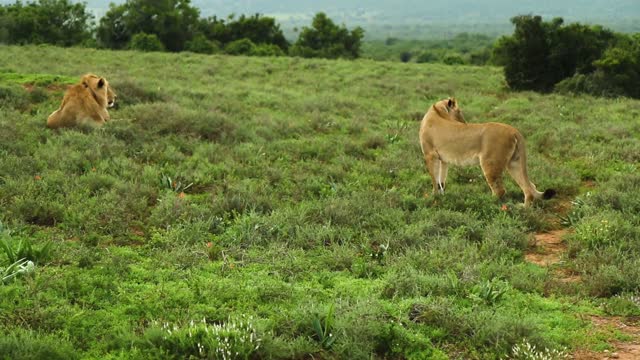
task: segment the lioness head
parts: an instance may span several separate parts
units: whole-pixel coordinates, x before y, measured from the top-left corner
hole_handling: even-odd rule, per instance
[[[115,92],[111,86],[108,86],[107,91],[107,107],[109,107],[110,108],[115,106],[115,101],[117,97],[117,96],[115,93]]]
[[[435,108],[442,117],[455,121],[463,123],[467,123],[463,115],[461,110],[458,106],[458,104],[455,98],[449,98],[440,101],[433,105]]]
[[[99,77],[93,74],[87,74],[82,77],[82,84],[92,92],[96,100],[104,106],[109,108],[114,106],[115,104],[116,95],[114,91],[110,86],[108,82],[105,78]]]

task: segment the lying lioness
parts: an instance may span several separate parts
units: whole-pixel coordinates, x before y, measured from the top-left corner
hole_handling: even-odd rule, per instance
[[[80,83],[72,86],[66,91],[59,109],[55,110],[47,119],[47,127],[52,128],[70,127],[80,125],[86,125],[101,126],[111,119],[107,110],[115,105],[116,94],[106,79],[92,74],[86,74],[81,79]]]
[[[555,195],[555,190],[547,190],[543,193],[538,191],[533,183],[529,179],[527,172],[526,159],[525,140],[518,130],[511,126],[500,123],[485,123],[475,124],[466,122],[460,109],[457,104],[455,99],[446,99],[435,103],[425,115],[422,121],[419,134],[421,146],[428,170],[433,182],[433,191],[444,192],[449,164],[460,165],[471,165],[479,163],[493,194],[499,197],[503,196],[505,191],[502,181],[502,174],[506,168],[525,194],[524,206],[529,207],[534,199],[543,198],[548,199]]]

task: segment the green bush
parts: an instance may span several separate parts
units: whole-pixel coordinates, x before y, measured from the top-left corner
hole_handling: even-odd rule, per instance
[[[187,42],[186,41],[185,50],[190,51],[196,53],[208,54],[212,54],[220,52],[220,46],[219,42],[209,40],[202,34],[198,34],[191,40]]]
[[[91,39],[94,16],[88,11],[85,3],[74,3],[68,0],[35,0],[24,4],[18,0],[13,4],[0,5],[0,22],[4,31],[0,32],[0,43],[17,44],[52,44],[60,46],[70,46],[79,45]]]
[[[416,61],[416,62],[421,63],[431,63],[438,62],[439,58],[434,52],[430,51],[423,51],[417,56]]]
[[[350,31],[343,25],[342,27],[337,26],[326,14],[320,12],[314,16],[311,27],[304,27],[301,31],[299,37],[290,52],[291,55],[305,57],[340,58],[354,59],[360,57],[360,51],[361,41],[364,35],[364,29],[357,27]]]
[[[252,55],[255,51],[256,46],[250,39],[245,38],[233,41],[225,45],[224,49],[225,53],[232,55]]]
[[[29,107],[30,101],[29,94],[23,89],[18,86],[12,86],[0,85],[0,107],[17,109],[18,110],[25,110]]]
[[[275,45],[271,44],[257,44],[253,49],[251,55],[256,56],[284,56],[285,54],[281,48]]]
[[[143,51],[182,51],[200,25],[199,10],[191,5],[189,0],[172,0],[164,2],[157,2],[142,0],[129,0],[121,4],[111,4],[106,14],[102,17],[96,30],[96,35],[100,44],[106,47],[114,49],[121,49],[127,47]],[[137,36],[138,40],[134,41]]]
[[[43,334],[34,331],[26,330],[16,330],[16,331],[0,333],[0,353],[4,359],[19,360],[37,360],[41,359],[62,360],[80,359],[79,355],[69,341],[53,335]]]
[[[464,64],[465,62],[461,55],[454,54],[449,54],[444,57],[442,61],[444,63],[448,65],[455,65]]]
[[[205,319],[190,322],[186,324],[172,324],[168,323],[158,324],[147,329],[143,336],[143,340],[138,343],[137,347],[144,348],[145,352],[159,356],[169,356],[173,358],[200,358],[204,357],[223,358],[237,358],[248,359],[259,350],[262,342],[261,336],[256,330],[252,319],[242,318],[238,319],[229,319],[218,324],[207,323]]]
[[[133,35],[129,44],[129,48],[133,50],[143,51],[148,52],[157,52],[165,50],[164,46],[156,34],[136,33],[138,34]]]
[[[563,27],[563,18],[555,18],[547,23],[539,16],[523,15],[514,17],[510,20],[515,26],[514,35],[501,38],[496,44],[493,55],[494,62],[504,66],[505,78],[510,88],[517,90],[524,90],[547,91],[552,90],[555,84],[577,73],[589,74],[593,71],[593,62],[601,57],[605,49],[613,44],[615,37],[611,31],[596,26],[592,27],[579,24],[571,24]]]

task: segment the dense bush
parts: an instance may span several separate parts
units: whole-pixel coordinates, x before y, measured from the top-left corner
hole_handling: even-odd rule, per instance
[[[212,41],[208,39],[202,34],[198,34],[191,40],[186,43],[185,50],[190,51],[195,53],[210,54],[216,53],[220,51],[220,43],[216,41]]]
[[[201,29],[207,38],[219,42],[224,45],[242,39],[247,39],[257,45],[267,44],[274,45],[286,52],[289,46],[288,42],[285,38],[280,26],[276,23],[274,18],[262,16],[258,14],[249,17],[242,15],[237,19],[232,15],[226,20],[213,17],[201,20]]]
[[[628,96],[636,98],[640,98],[640,90],[637,85],[640,81],[640,34],[636,34],[630,37],[619,35],[619,39],[616,45],[607,49],[601,58],[593,62],[594,69],[596,70],[588,74],[577,74],[556,84],[556,90],[563,92],[586,93],[598,96],[607,96],[611,97],[620,96]]]
[[[317,13],[313,19],[311,27],[304,27],[301,32],[297,41],[291,50],[291,54],[295,56],[308,57],[337,58],[358,58],[360,55],[360,49],[361,41],[364,35],[364,29],[357,27],[350,31],[344,26],[337,26],[325,13]]]
[[[28,2],[24,4],[20,1],[7,5],[0,5],[0,43],[17,44],[36,44],[45,43],[63,46],[79,45],[91,39],[92,33],[93,14],[88,12],[84,3],[73,3],[68,0],[37,0],[37,2]]]
[[[502,37],[496,44],[493,55],[494,62],[504,66],[505,79],[510,87],[517,90],[533,90],[546,92],[556,88],[561,91],[585,92],[597,95],[640,97],[640,92],[636,85],[640,77],[640,35],[630,36],[615,33],[600,26],[587,26],[576,23],[563,26],[562,18],[556,18],[549,22],[544,22],[540,16],[515,16],[511,20],[515,26],[514,35]]]
[[[250,55],[254,52],[255,44],[249,39],[245,38],[233,41],[227,44],[224,49],[226,54],[237,55]]]
[[[133,36],[129,45],[130,49],[148,52],[157,51],[164,51],[164,46],[155,34],[138,33]]]
[[[187,41],[191,40],[198,27],[199,21],[199,10],[190,5],[190,0],[171,0],[167,1],[143,0],[128,0],[121,5],[110,4],[110,9],[100,21],[97,31],[97,37],[102,46],[118,49],[125,48],[137,33],[155,34],[168,51],[179,51],[183,50]]]
[[[221,47],[227,47],[234,42],[241,41],[246,45],[247,41],[257,45],[272,45],[278,47],[282,53],[287,51],[289,45],[274,18],[257,15],[247,17],[242,15],[236,20],[232,15],[226,21],[215,17],[207,18],[200,18],[199,10],[191,5],[190,0],[174,0],[163,2],[144,0],[129,0],[119,5],[111,4],[109,10],[101,20],[97,30],[97,37],[101,45],[109,48],[120,49],[127,47],[148,51],[156,51],[160,49],[154,41],[147,37],[143,40],[136,35],[142,33],[155,36],[167,51],[189,51],[208,54],[214,53]],[[247,46],[240,48],[236,45],[230,45],[231,54],[252,54],[253,48],[247,50]]]

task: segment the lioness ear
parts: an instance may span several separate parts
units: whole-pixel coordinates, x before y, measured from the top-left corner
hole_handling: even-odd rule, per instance
[[[104,79],[102,78],[100,78],[98,82],[98,88],[102,88],[104,85]]]
[[[455,104],[455,99],[449,98],[448,100],[447,107],[452,108]]]

